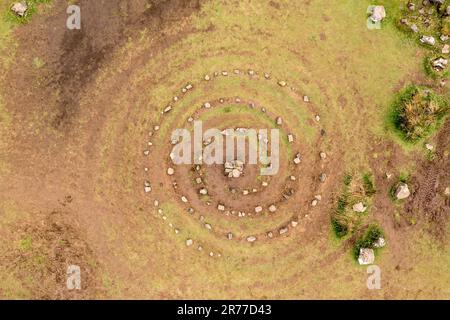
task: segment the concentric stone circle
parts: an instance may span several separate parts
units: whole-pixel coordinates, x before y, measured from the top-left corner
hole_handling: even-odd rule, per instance
[[[326,152],[321,146],[321,137],[325,131],[321,126],[320,118],[308,96],[299,94],[298,90],[290,85],[288,80],[277,80],[266,72],[261,73],[251,69],[244,72],[238,69],[231,71],[220,71],[205,75],[196,82],[187,82],[169,101],[162,109],[159,121],[152,125],[146,147],[143,151],[145,167],[144,193],[151,199],[150,204],[156,214],[174,230],[175,234],[181,234],[183,228],[173,225],[166,216],[160,200],[153,195],[154,184],[164,189],[183,210],[181,214],[187,214],[191,220],[198,221],[198,227],[203,228],[212,236],[238,243],[257,243],[285,238],[291,232],[308,216],[310,208],[317,206],[322,199],[319,189],[320,185],[327,178],[321,165],[314,169],[312,177],[302,177],[303,166],[311,166],[311,161],[320,161],[326,164],[327,159]],[[216,171],[220,169],[205,165],[192,165],[181,168],[171,163],[170,148],[176,141],[170,141],[170,131],[182,125],[189,130],[195,120],[209,121],[213,124],[226,124],[225,118],[230,115],[242,119],[246,117],[252,120],[256,117],[270,123],[272,127],[280,129],[282,137],[281,157],[284,156],[281,174],[270,176],[241,188],[230,187],[230,178],[225,176],[220,177]],[[284,94],[291,94],[312,116],[309,120],[317,135],[313,151],[307,149],[296,136],[288,121],[277,114],[277,106],[262,105],[256,99],[237,96],[206,97],[199,102],[192,103],[188,110],[182,110],[176,115],[178,104],[203,85],[229,77],[245,77],[250,81],[267,81]],[[279,217],[271,228],[249,233],[236,231],[232,228],[213,225],[207,221],[210,215],[220,216],[225,221],[239,224],[240,220],[270,219]],[[220,252],[205,250],[209,243],[203,243],[189,236],[185,241],[186,247],[197,246],[198,251],[208,251],[211,257],[221,257]],[[288,208],[298,201],[297,196],[298,192],[308,206],[297,208],[294,212]],[[217,192],[217,183],[228,188],[229,193]],[[208,114],[213,111],[219,112],[219,116],[213,115],[208,119]],[[151,172],[150,168],[159,168],[161,172]],[[267,199],[266,194],[271,194],[273,199]],[[158,156],[158,165],[152,162]],[[244,128],[236,123],[235,129]],[[236,202],[246,203],[236,206]],[[169,185],[162,181],[171,181]],[[310,189],[310,185],[316,186]]]

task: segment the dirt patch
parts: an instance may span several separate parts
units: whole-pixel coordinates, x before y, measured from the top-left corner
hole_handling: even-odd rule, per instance
[[[92,251],[84,240],[82,235],[76,226],[76,222],[65,212],[55,211],[47,215],[42,216],[31,224],[21,224],[13,227],[15,240],[9,244],[16,244],[5,251],[2,260],[2,270],[20,281],[23,288],[33,295],[27,298],[41,299],[68,299],[95,298],[99,293],[96,271],[98,267]],[[72,265],[80,266],[82,290],[68,290],[66,284],[68,267]],[[0,296],[5,296],[5,293],[0,292]]]

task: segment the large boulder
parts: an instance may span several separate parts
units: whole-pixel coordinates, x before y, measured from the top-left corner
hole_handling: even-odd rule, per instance
[[[378,248],[383,248],[386,244],[385,238],[381,237],[377,239],[378,240],[374,242],[373,247]]]
[[[410,195],[410,191],[408,185],[405,183],[401,183],[397,188],[395,194],[396,198],[399,200],[405,199],[409,197]]]
[[[372,9],[372,13],[370,17],[370,19],[374,22],[379,22],[383,20],[386,16],[386,12],[384,6],[374,6]]]
[[[12,12],[16,15],[20,17],[23,17],[28,9],[28,6],[26,2],[24,1],[25,2],[20,2],[14,3],[11,7]]]
[[[366,211],[367,207],[361,202],[354,204],[353,207],[353,211],[360,213],[362,213]]]
[[[373,264],[375,257],[374,250],[369,248],[361,248],[359,254],[358,261],[360,265],[364,265]]]
[[[433,36],[429,36],[423,35],[420,39],[420,41],[421,43],[429,45],[434,46],[436,42],[435,38]]]
[[[448,63],[448,60],[441,57],[438,58],[432,61],[432,64],[435,69],[439,71],[443,70],[447,67]]]

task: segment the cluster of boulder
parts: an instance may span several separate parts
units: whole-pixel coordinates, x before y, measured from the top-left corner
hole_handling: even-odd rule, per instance
[[[418,10],[419,16],[424,26],[426,27],[430,26],[432,20],[430,15],[433,14],[434,10],[425,10],[427,6],[432,5],[438,5],[438,10],[443,14],[443,19],[447,19],[450,14],[450,6],[447,6],[445,10],[442,9],[442,5],[446,4],[444,0],[424,0],[422,3],[423,7]],[[432,67],[435,71],[440,72],[447,68],[448,63],[448,59],[444,57],[440,56],[440,57],[435,58],[430,61]],[[437,44],[436,38],[431,35],[420,35],[419,41],[423,44],[428,46],[435,47]],[[443,44],[442,47],[441,52],[444,56],[450,53],[450,45],[446,43],[449,37],[447,34],[441,34],[439,38]],[[409,22],[407,18],[402,18],[401,23],[408,26],[415,33],[419,33],[419,29],[417,24]],[[409,2],[407,6],[410,11],[416,11],[416,6],[413,2]],[[449,23],[445,20],[444,23]]]
[[[386,244],[386,240],[382,237],[380,237],[372,244],[373,248],[370,248],[360,248],[358,259],[358,263],[361,265],[366,265],[373,264],[375,260],[375,253],[373,247],[374,248],[383,248]]]
[[[224,168],[225,175],[229,177],[230,178],[238,178],[242,176],[243,174],[244,166],[244,162],[240,160],[233,160],[230,162],[226,162],[224,165],[225,170]]]

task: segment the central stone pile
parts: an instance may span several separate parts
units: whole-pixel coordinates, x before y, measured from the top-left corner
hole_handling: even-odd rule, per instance
[[[225,175],[229,177],[230,178],[239,178],[242,174],[243,176],[244,165],[243,161],[239,160],[233,160],[230,162],[226,162],[224,165],[225,170],[224,168]]]

